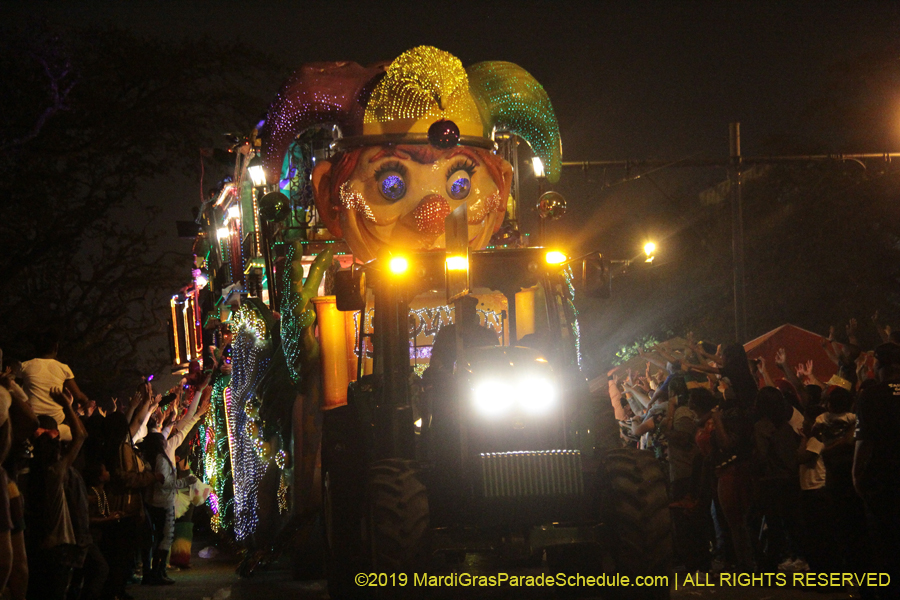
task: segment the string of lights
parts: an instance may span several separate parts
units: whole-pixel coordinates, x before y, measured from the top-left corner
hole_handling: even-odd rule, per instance
[[[214,489],[208,501],[214,513],[212,525],[215,532],[232,530],[233,524],[233,507],[234,489],[233,484],[227,420],[226,391],[230,382],[230,376],[218,376],[213,384],[213,404],[205,422],[207,426],[207,439],[212,438],[212,444],[207,443],[204,464],[207,483]]]
[[[245,408],[254,396],[257,385],[268,364],[269,344],[262,336],[263,332],[253,327],[258,322],[247,315],[243,320],[237,320],[231,325],[235,335],[232,343],[233,371],[226,398],[229,440],[234,486],[234,533],[238,541],[248,540],[257,527],[259,510],[257,493],[259,484],[268,466],[268,462],[261,459],[256,448],[256,440],[246,434],[251,420]]]
[[[579,312],[574,302],[575,296],[574,276],[570,265],[563,270],[566,285],[569,293],[565,295],[565,302],[567,310],[572,316],[570,325],[575,343],[576,357],[579,369],[582,365],[581,339],[580,337]]]

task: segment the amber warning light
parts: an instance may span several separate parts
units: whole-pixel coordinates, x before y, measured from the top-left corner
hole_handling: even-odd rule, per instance
[[[559,251],[550,251],[545,254],[545,259],[548,264],[554,265],[563,263],[567,261],[567,256],[563,253]]]
[[[398,275],[405,273],[408,270],[409,266],[408,260],[404,257],[398,257],[392,257],[389,262],[389,269],[391,273]]]

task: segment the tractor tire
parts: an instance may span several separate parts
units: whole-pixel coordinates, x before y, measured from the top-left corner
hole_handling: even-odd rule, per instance
[[[628,448],[619,448],[606,453],[602,461],[598,479],[603,520],[611,534],[608,549],[613,561],[614,572],[628,576],[632,583],[638,576],[666,576],[672,581],[671,569],[673,554],[672,530],[665,476],[656,458],[649,452]],[[632,598],[666,600],[670,598],[670,587],[659,585],[651,587],[638,587],[616,588],[613,596],[620,598]]]
[[[376,461],[370,466],[367,491],[369,546],[371,550],[372,571],[376,573],[405,573],[410,578],[417,572],[426,572],[430,558],[430,529],[427,490],[419,478],[418,471],[413,461],[398,459]],[[410,579],[404,587],[377,587],[379,595],[389,598],[416,597],[415,590]]]

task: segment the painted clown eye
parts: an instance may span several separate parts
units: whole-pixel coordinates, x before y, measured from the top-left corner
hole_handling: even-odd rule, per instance
[[[398,201],[404,197],[407,189],[407,185],[405,179],[407,172],[405,166],[398,161],[393,161],[383,165],[376,171],[375,176],[378,186],[379,191],[384,198],[390,202]]]
[[[393,172],[383,177],[380,182],[380,189],[381,193],[387,200],[394,201],[400,200],[405,195],[406,189],[406,184],[402,176]]]
[[[468,196],[471,190],[471,179],[476,169],[476,163],[467,156],[453,163],[447,171],[447,192],[450,198],[456,200],[463,200]]]
[[[450,197],[455,200],[461,200],[467,197],[471,188],[471,181],[468,174],[464,172],[455,173],[448,182],[447,192]]]

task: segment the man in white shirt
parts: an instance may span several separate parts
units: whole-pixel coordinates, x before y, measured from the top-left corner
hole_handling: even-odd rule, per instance
[[[62,408],[51,396],[51,389],[66,389],[71,393],[76,403],[86,405],[89,400],[81,391],[75,381],[73,371],[66,365],[56,360],[59,344],[58,337],[54,334],[46,334],[36,339],[35,346],[38,357],[23,363],[21,374],[24,390],[28,396],[28,401],[36,415],[48,415],[57,422],[61,441],[68,441],[72,440],[70,427],[63,423],[65,416]]]

